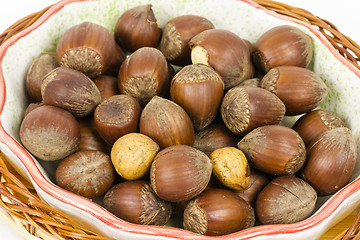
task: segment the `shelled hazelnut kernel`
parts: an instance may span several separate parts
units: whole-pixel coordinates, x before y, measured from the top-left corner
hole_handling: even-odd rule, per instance
[[[155,156],[160,149],[159,145],[146,135],[139,133],[129,133],[119,138],[113,145],[111,152],[111,160],[118,174],[124,178],[128,180],[134,180],[138,179],[146,174],[149,170],[152,162]]]
[[[244,190],[249,187],[250,179],[250,170],[247,159],[242,151],[236,148],[232,147],[223,147],[225,148],[220,148],[211,153],[210,158],[213,162],[213,174],[223,185],[232,189],[239,190]]]
[[[300,135],[304,142],[307,147],[314,139],[315,139],[321,134],[329,130],[339,127],[346,127],[342,119],[333,112],[323,109],[318,109],[307,113],[300,117],[295,123],[292,128]]]
[[[148,136],[154,140],[162,149],[174,145],[187,145],[192,146],[194,142],[195,134],[193,125],[191,120],[183,108],[182,108],[177,104],[169,100],[156,96],[151,99],[151,100],[145,107],[142,112],[140,118],[140,125],[139,123],[140,132]]]
[[[61,161],[56,170],[56,181],[59,186],[71,192],[91,199],[99,197],[102,195],[113,185],[115,177],[115,173],[109,156],[101,151],[80,151],[69,156]]]
[[[240,137],[234,134],[223,125],[224,124],[214,123],[197,132],[196,131],[193,147],[203,152],[209,156],[213,151],[219,148],[226,147],[236,147],[238,142],[240,141]]]
[[[118,78],[118,87],[121,93],[130,95],[136,99],[141,106],[145,106],[154,96],[164,96],[168,95],[170,80],[168,70],[168,64],[163,54],[158,49],[151,47],[143,47],[138,49],[134,52],[125,60],[121,66]]]
[[[159,27],[155,16],[151,4],[137,6],[126,11],[118,18],[114,31],[115,39],[120,46],[130,51],[134,51],[142,47],[156,47],[159,42],[161,37],[162,31]]]
[[[150,178],[151,186],[159,197],[165,200],[173,202],[186,201],[200,194],[207,186],[210,180],[213,164],[207,155],[192,147],[184,145],[174,145],[161,150],[156,156],[151,166],[150,173]]]
[[[339,127],[334,129],[326,131],[313,140],[307,148],[307,156],[305,164],[301,171],[301,175],[303,179],[311,184],[319,195],[329,195],[335,193],[349,182],[354,173],[357,159],[357,145],[351,130],[345,127]]]
[[[100,92],[92,80],[80,72],[69,68],[62,67],[58,67],[47,74],[44,78],[41,86],[41,90],[43,101],[46,104],[56,106],[67,110],[76,117],[82,117],[89,116],[100,102],[101,98]]]
[[[295,27],[287,25],[282,25],[270,29],[261,35],[253,46],[254,46],[252,57],[257,68],[264,73],[268,72],[271,69],[278,66],[290,66],[307,67],[311,62],[313,55],[313,45],[311,37],[299,29]]]
[[[126,181],[118,184],[111,188],[105,195],[103,201],[106,209],[118,217],[126,221],[133,223],[145,225],[156,225],[161,226],[166,224],[170,218],[172,211],[171,204],[168,202],[159,198],[148,183],[144,181],[137,180],[135,181]]]
[[[225,125],[232,133],[239,135],[243,135],[258,127],[266,125],[275,125],[281,122],[285,113],[285,107],[281,100],[275,95],[264,89],[256,87],[238,86],[229,90],[224,97],[221,106],[221,115]]]
[[[76,151],[80,143],[80,130],[78,122],[72,114],[65,110],[57,107],[46,105],[38,107],[27,114],[23,120],[20,127],[20,139],[25,148],[37,158],[47,161],[53,161],[62,159]]]
[[[225,89],[229,89],[239,84],[244,80],[251,78],[254,74],[254,68],[251,61],[250,52],[246,43],[238,36],[230,31],[222,29],[210,29],[201,32],[191,39],[189,43],[191,48],[191,59],[193,64],[202,63],[210,66],[216,70],[222,78],[225,85]]]
[[[192,64],[184,67],[176,73],[171,82],[170,91],[171,100],[178,104],[186,111],[193,123],[193,125],[196,130],[200,130],[209,125],[215,118],[218,112],[224,93],[224,84],[220,76],[209,66],[201,64]]]
[[[284,126],[274,125],[268,125],[266,126],[258,127],[243,137],[241,141],[238,144],[238,148],[244,152],[249,162],[253,164],[258,169],[266,173],[277,175],[287,175],[296,173],[304,164],[306,156],[306,150],[304,142],[296,132],[290,128]]]
[[[189,41],[196,35],[205,30],[215,28],[211,21],[201,16],[195,15],[181,15],[183,16],[178,16],[168,21],[164,26],[159,48],[169,62],[176,65],[183,66],[187,65],[191,63],[191,50],[189,45]]]
[[[28,70],[25,82],[26,91],[29,98],[32,102],[37,102],[42,101],[41,88],[41,84],[44,76],[48,73],[54,69],[58,67],[58,64],[55,53],[46,53],[44,52],[39,55],[32,63],[29,69]]]
[[[126,95],[120,94],[122,95],[115,95],[111,97],[99,104],[96,108],[94,113],[94,117],[95,127],[99,134],[107,143],[111,145],[120,137],[124,135],[132,132],[136,132],[138,128],[138,124],[141,111],[140,105],[138,103],[132,96]]]
[[[293,66],[280,66],[271,69],[261,80],[261,87],[275,94],[284,103],[286,110],[285,115],[291,116],[298,115],[309,112],[319,106],[325,99],[329,91],[329,89],[319,76],[310,70],[304,68]]]
[[[260,193],[256,201],[255,209],[257,217],[262,224],[283,224],[299,222],[307,218],[312,213],[316,203],[317,195],[314,189],[307,183],[301,179],[291,175],[276,178],[267,185]]]
[[[229,234],[248,228],[253,227],[255,222],[255,216],[253,208],[244,200],[231,191],[223,189],[208,189],[192,200],[189,203],[185,208],[183,221],[184,229],[201,234],[213,236],[217,236]]]
[[[57,53],[57,59],[60,66],[74,69],[79,71],[91,78],[94,78],[106,72],[106,71],[110,66],[112,62],[115,49],[115,44],[113,36],[109,30],[102,26],[91,22],[83,22],[70,28],[69,28],[59,40],[57,44],[56,55]]]

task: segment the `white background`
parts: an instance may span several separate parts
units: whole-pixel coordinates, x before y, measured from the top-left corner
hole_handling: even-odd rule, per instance
[[[330,21],[344,34],[353,39],[356,43],[360,44],[360,20],[358,16],[358,12],[360,8],[360,0],[344,0],[340,1],[336,0],[277,0],[289,5],[305,9],[317,16]],[[56,0],[9,0],[5,1],[3,0],[0,9],[0,31],[1,33],[8,27],[23,17],[42,9],[59,1]],[[0,238],[8,240],[24,240],[17,233],[12,230],[5,224],[0,221]]]

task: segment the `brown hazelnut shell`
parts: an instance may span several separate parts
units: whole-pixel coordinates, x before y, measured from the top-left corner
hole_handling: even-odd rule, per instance
[[[101,102],[115,95],[116,95],[120,94],[117,83],[118,81],[119,80],[115,77],[107,75],[102,75],[94,79],[93,80],[93,81],[97,87],[100,92],[101,98]]]

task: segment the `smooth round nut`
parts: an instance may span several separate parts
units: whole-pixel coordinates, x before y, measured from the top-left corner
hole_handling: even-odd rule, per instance
[[[53,161],[62,159],[76,151],[80,143],[80,132],[79,123],[72,114],[65,110],[57,107],[46,105],[38,107],[27,114],[23,120],[20,127],[20,139],[25,148],[36,157],[42,160],[49,161]]]
[[[56,177],[56,183],[61,187],[76,194],[92,199],[102,196],[113,184],[115,179],[115,172],[109,156],[101,151],[81,151],[73,154],[61,161],[56,170],[55,179]]]
[[[100,92],[101,100],[101,102],[115,95],[116,95],[120,94],[117,83],[118,81],[119,80],[115,77],[107,75],[102,75],[92,80],[93,81]]]
[[[223,185],[232,189],[239,190],[244,190],[249,187],[250,179],[250,169],[246,157],[242,151],[236,148],[232,147],[223,147],[225,148],[220,148],[211,153],[210,158],[214,162],[213,171],[214,175]]]
[[[277,175],[287,175],[296,173],[304,164],[306,157],[306,150],[304,142],[296,132],[290,128],[284,126],[274,125],[269,125],[257,128],[246,135],[242,139],[238,144],[238,148],[244,152],[249,162],[253,164],[258,169],[266,173]]]
[[[256,201],[255,209],[257,217],[262,224],[285,224],[298,222],[303,220],[310,216],[315,206],[317,199],[317,195],[314,189],[307,183],[301,179],[291,175],[289,176],[285,176],[279,177],[270,182],[260,193]]]
[[[255,216],[253,208],[244,200],[231,191],[223,189],[207,189],[197,197],[189,202],[185,209],[183,223],[184,229],[197,233],[206,235],[215,236],[230,234],[248,228],[253,227],[255,222]]]
[[[118,174],[124,178],[128,180],[134,180],[138,179],[144,175],[149,171],[151,164],[155,156],[160,149],[159,145],[146,135],[138,133],[129,133],[119,138],[113,145],[111,152],[111,160]]]
[[[184,145],[174,145],[164,149],[157,154],[151,166],[150,173],[150,178],[151,186],[159,197],[165,200],[172,202],[186,201],[200,194],[207,186],[210,180],[213,164],[209,157],[200,151],[192,147]]]
[[[166,224],[170,218],[172,211],[171,204],[157,197],[156,195],[148,183],[144,181],[137,180],[135,181],[126,181],[118,184],[113,187],[105,194],[103,202],[106,209],[118,217],[126,221],[133,223],[145,225],[156,225],[161,226]]]

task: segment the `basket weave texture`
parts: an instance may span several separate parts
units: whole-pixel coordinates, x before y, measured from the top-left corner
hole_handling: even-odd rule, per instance
[[[110,240],[98,234],[75,222],[67,216],[44,203],[37,195],[32,185],[18,174],[8,163],[7,158],[0,151],[0,208],[9,215],[12,220],[17,223],[17,226],[25,229],[26,233],[35,237],[31,239],[87,239]],[[286,4],[268,0],[252,0],[267,9],[282,15],[290,17],[307,23],[318,29],[338,51],[342,56],[358,69],[360,69],[360,46],[348,37],[341,33],[333,24],[326,20],[322,19],[303,9],[290,6]],[[12,25],[0,35],[0,45],[7,40],[19,32],[29,27],[48,10],[51,6],[25,17]],[[352,219],[352,221],[347,228],[343,229],[335,238],[325,238],[328,239],[339,240],[360,239],[360,232],[359,228],[360,222],[360,213]]]

